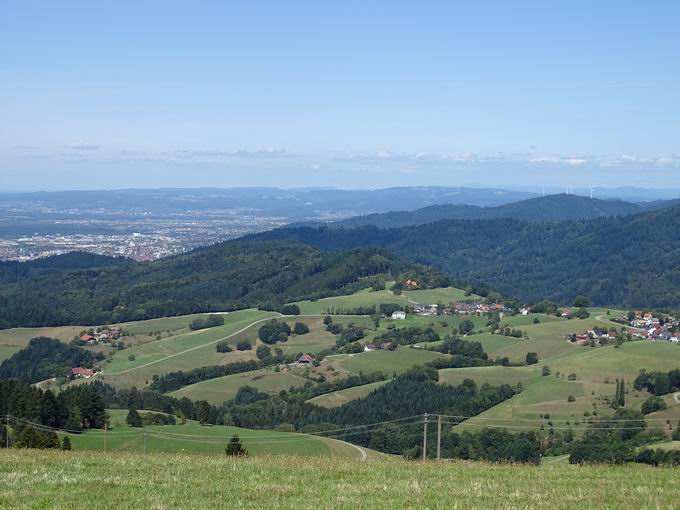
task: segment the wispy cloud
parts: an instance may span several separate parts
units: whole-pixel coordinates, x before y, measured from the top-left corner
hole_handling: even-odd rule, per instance
[[[97,144],[93,144],[83,140],[75,143],[65,145],[64,148],[68,149],[79,150],[85,150],[90,151],[97,150],[101,147]]]

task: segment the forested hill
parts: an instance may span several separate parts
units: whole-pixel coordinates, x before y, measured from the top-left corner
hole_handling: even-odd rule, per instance
[[[569,304],[578,295],[589,295],[596,304],[614,304],[641,307],[680,307],[680,205],[668,208],[630,216],[542,223],[531,223],[515,219],[464,220],[445,220],[412,227],[381,229],[371,226],[339,229],[302,227],[298,228],[284,228],[252,236],[258,239],[295,239],[327,250],[371,246],[379,246],[418,262],[438,267],[457,279],[488,286],[526,301],[538,301],[546,298]]]
[[[328,225],[333,228],[372,225],[383,228],[391,228],[428,223],[444,219],[477,219],[514,218],[532,222],[555,221],[574,219],[591,219],[600,217],[619,216],[640,213],[652,208],[660,208],[664,206],[664,201],[647,204],[639,204],[618,200],[601,200],[577,195],[557,194],[509,203],[494,207],[483,207],[456,204],[434,205],[413,211],[396,211],[359,216]]]
[[[282,241],[258,242],[237,241],[220,244],[145,264],[122,260],[103,260],[101,267],[71,268],[58,256],[51,260],[30,262],[22,265],[10,264],[14,271],[0,271],[0,327],[57,325],[68,324],[105,324],[158,317],[212,311],[223,311],[260,306],[273,309],[291,301],[350,293],[372,284],[370,277],[388,274],[392,277],[412,267],[381,249],[360,249],[337,253],[328,253],[296,242]],[[17,280],[17,271],[24,276]]]

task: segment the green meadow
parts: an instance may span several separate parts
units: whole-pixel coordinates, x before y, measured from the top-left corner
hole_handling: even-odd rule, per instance
[[[680,499],[677,469],[636,465],[614,466],[577,466],[556,462],[538,466],[491,464],[461,461],[443,462],[420,462],[392,459],[363,463],[350,458],[307,457],[282,455],[236,458],[159,453],[34,451],[29,455],[17,450],[0,450],[0,507],[16,509],[43,508],[76,508],[85,504],[96,509],[142,508],[253,508],[309,509],[480,508],[638,509],[643,508],[676,508]]]
[[[269,394],[276,394],[283,390],[287,390],[292,386],[302,386],[309,380],[288,370],[276,372],[271,368],[259,370],[226,376],[208,380],[185,387],[168,394],[177,398],[187,397],[192,400],[206,400],[212,404],[219,405],[235,396],[241,386],[250,386]]]

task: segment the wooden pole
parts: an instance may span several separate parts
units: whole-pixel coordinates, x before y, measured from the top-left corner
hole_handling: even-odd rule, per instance
[[[441,460],[441,436],[442,420],[442,416],[438,414],[437,425],[437,460]]]
[[[422,458],[423,461],[427,460],[427,433],[428,415],[426,412],[424,415],[423,443],[423,447]]]

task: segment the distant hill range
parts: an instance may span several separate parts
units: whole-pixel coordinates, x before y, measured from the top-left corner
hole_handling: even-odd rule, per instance
[[[679,202],[676,200],[635,203],[614,199],[605,200],[576,195],[556,194],[489,207],[485,207],[463,204],[450,204],[434,205],[412,211],[393,211],[354,217],[326,224],[332,228],[371,225],[382,228],[391,228],[428,223],[445,219],[479,219],[512,218],[533,222],[554,221],[630,215],[671,206]],[[323,226],[322,222],[294,224],[290,226]]]
[[[379,246],[414,261],[439,268],[456,279],[490,287],[528,302],[547,298],[567,305],[578,295],[590,296],[595,304],[612,304],[635,307],[680,307],[680,204],[642,213],[614,216],[635,209],[619,202],[595,201],[569,195],[527,201],[504,209],[505,213],[520,215],[525,218],[447,219],[421,224],[382,228],[390,222],[415,221],[404,217],[381,216],[381,229],[374,225],[319,227],[289,227],[253,235],[249,239],[292,239],[327,250]],[[553,218],[568,215],[582,217],[584,212],[569,212],[569,207],[588,202],[590,213],[608,217],[540,222],[526,220],[531,210],[534,217]],[[417,221],[424,221],[428,214],[422,214]]]

